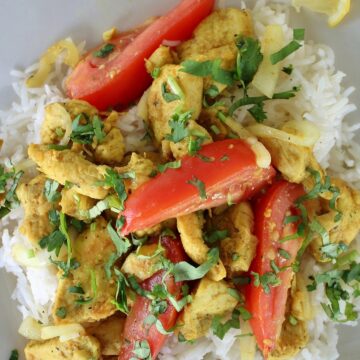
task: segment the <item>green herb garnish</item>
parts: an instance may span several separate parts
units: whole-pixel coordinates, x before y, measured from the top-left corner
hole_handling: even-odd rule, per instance
[[[115,45],[110,43],[106,43],[98,50],[94,52],[93,53],[94,56],[100,58],[104,58],[108,56],[108,55],[114,51],[115,47]]]
[[[206,190],[204,182],[200,180],[194,176],[193,177],[192,179],[185,182],[196,187],[199,193],[199,195],[202,200],[206,200],[207,199]]]
[[[159,164],[157,167],[158,171],[161,173],[165,172],[168,169],[177,169],[181,167],[181,160],[176,160],[178,161],[174,161],[163,164]]]

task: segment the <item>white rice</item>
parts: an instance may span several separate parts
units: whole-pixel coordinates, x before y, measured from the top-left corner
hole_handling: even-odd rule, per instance
[[[335,70],[335,56],[331,48],[325,45],[309,42],[299,50],[288,58],[285,65],[294,64],[294,70],[291,76],[283,76],[279,82],[277,91],[283,91],[301,84],[302,91],[294,98],[289,100],[269,102],[266,106],[270,125],[277,125],[290,117],[297,119],[305,118],[317,124],[321,131],[321,137],[315,148],[315,154],[322,166],[332,173],[360,188],[360,146],[355,140],[360,124],[351,124],[345,117],[357,108],[348,98],[354,90],[353,87],[345,89],[342,84],[345,74]],[[68,71],[58,61],[47,85],[39,89],[28,89],[25,85],[25,79],[37,68],[36,64],[23,71],[14,70],[12,74],[15,79],[13,86],[17,99],[8,111],[0,111],[0,138],[5,140],[0,159],[3,162],[16,164],[26,159],[27,144],[39,142],[39,131],[43,116],[45,104],[64,100],[63,81]],[[15,243],[31,248],[26,239],[19,233],[18,226],[23,216],[22,208],[18,208],[0,222],[2,245],[0,249],[0,267],[16,276],[17,284],[12,295],[23,317],[31,316],[45,323],[49,321],[50,310],[57,284],[56,276],[52,267],[46,264],[47,253],[42,252],[37,253],[39,263],[37,267],[21,267],[14,261],[11,250]],[[193,344],[179,344],[174,337],[169,339],[159,358],[165,360],[221,359],[226,360],[239,359],[239,330],[230,330],[222,341],[211,334]],[[310,295],[316,314],[315,318],[309,322],[310,341],[307,347],[300,352],[296,359],[307,360],[334,359],[338,357],[336,346],[338,336],[334,324],[330,322],[319,304],[324,298],[324,289],[320,287]],[[273,24],[281,25],[288,41],[292,38],[292,29],[288,24],[290,7],[288,0],[276,1],[258,0],[253,11],[253,15],[256,34],[261,37],[266,25]],[[144,134],[143,122],[137,117],[135,107],[122,117],[119,125],[126,136],[128,150],[134,150]],[[313,260],[309,258],[303,270],[305,274],[312,274],[318,267]],[[245,123],[251,121],[245,108],[237,112],[238,120]],[[33,165],[28,162],[23,162],[28,177],[34,170]],[[78,48],[83,49],[84,44],[80,44]],[[256,359],[261,359],[259,352]]]

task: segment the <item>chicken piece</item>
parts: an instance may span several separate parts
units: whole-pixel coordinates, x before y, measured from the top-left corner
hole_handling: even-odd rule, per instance
[[[16,193],[19,199],[19,200],[25,211],[25,216],[23,222],[20,227],[20,232],[28,238],[30,242],[37,246],[39,241],[44,237],[49,235],[54,230],[54,226],[49,222],[49,211],[56,207],[56,204],[48,202],[44,194],[44,187],[47,179],[44,175],[39,175],[28,183],[24,183],[19,185]]]
[[[30,341],[25,348],[25,356],[26,360],[67,360],[101,360],[100,343],[96,338],[91,336],[80,336],[80,337],[63,342],[56,338],[44,341]]]
[[[69,150],[60,151],[49,149],[43,145],[30,144],[28,148],[28,152],[29,158],[33,160],[44,174],[49,178],[57,181],[64,186],[66,181],[75,185],[76,191],[81,194],[96,199],[104,199],[110,190],[98,185],[98,183],[104,180],[104,175],[106,172],[107,166],[97,166],[86,160],[80,155]]]
[[[130,160],[126,166],[115,168],[120,173],[132,172],[135,174],[135,178],[127,181],[126,182],[128,186],[131,190],[134,190],[147,181],[152,177],[150,176],[156,168],[154,164],[151,160],[140,155],[136,153],[132,153]]]
[[[200,54],[206,55],[211,49],[220,48],[227,45],[231,46],[235,49],[233,61],[235,61],[236,56],[235,39],[237,35],[251,36],[253,33],[252,21],[249,13],[246,11],[234,8],[228,8],[224,9],[220,9],[215,11],[198,25],[194,32],[193,38],[181,44],[177,47],[177,51],[181,60],[193,57]]]
[[[188,340],[194,340],[206,335],[211,325],[212,320],[214,316],[228,316],[237,304],[237,300],[228,293],[230,286],[223,280],[216,282],[206,277],[201,279],[197,288],[192,293],[192,302],[186,306],[183,312],[180,316],[179,322],[181,334]]]
[[[203,79],[200,77],[194,76],[181,71],[180,72],[181,66],[177,65],[165,65],[162,69],[161,74],[153,82],[150,88],[148,99],[148,115],[149,123],[154,133],[155,140],[159,145],[166,135],[171,133],[169,122],[181,104],[181,113],[191,111],[191,118],[195,121],[198,117],[202,107],[203,83]],[[182,90],[185,99],[179,100],[175,100],[167,103],[163,96],[163,86],[167,84],[169,77],[174,79]]]
[[[291,324],[287,318],[283,325],[279,339],[277,341],[275,349],[268,358],[270,360],[283,360],[292,359],[298,354],[300,350],[306,346],[309,340],[309,337],[307,329],[306,322],[299,320],[298,319],[296,325]]]
[[[98,339],[101,345],[101,354],[105,356],[118,355],[121,345],[121,340],[120,333],[122,335],[126,317],[121,314],[116,314],[101,322],[90,326],[85,330],[88,334],[93,336]]]
[[[60,203],[61,211],[67,215],[68,215],[79,220],[88,220],[87,211],[97,204],[95,200],[87,196],[80,194],[73,188],[68,189],[64,188],[61,193],[61,199]]]
[[[158,269],[156,266],[158,263],[161,255],[152,257],[158,248],[158,244],[151,244],[149,245],[143,245],[140,249],[139,253],[133,252],[128,255],[123,264],[121,269],[122,273],[129,275],[134,275],[139,281],[143,281],[152,276]]]
[[[203,237],[202,228],[204,224],[203,216],[197,213],[192,213],[187,215],[181,216],[177,218],[177,224],[178,230],[180,234],[182,244],[186,253],[195,263],[200,264],[204,263],[207,259],[207,255],[209,251],[209,247],[205,243]],[[226,271],[222,262],[221,263],[221,259],[214,267],[210,269],[208,276],[211,280],[218,281],[226,277]]]
[[[259,137],[259,139],[264,145],[271,155],[272,163],[278,171],[280,171],[284,178],[290,182],[297,183],[303,182],[309,175],[306,169],[317,163],[313,155],[311,148],[297,145],[281,140],[269,137]]]
[[[309,215],[311,219],[316,219],[325,229],[329,234],[331,243],[337,244],[342,243],[348,245],[354,240],[360,229],[360,192],[350,187],[343,181],[339,179],[332,179],[331,182],[333,186],[338,188],[340,192],[340,195],[337,200],[335,207],[342,215],[340,221],[336,222],[335,217],[338,212],[330,208],[329,201],[326,199],[319,199],[316,201],[311,203],[316,209],[309,209]],[[322,242],[321,236],[317,234],[309,246],[315,258],[319,261],[328,261],[321,252]],[[310,206],[308,202],[307,207]]]
[[[73,119],[77,116],[81,114],[85,114],[89,117],[91,117],[98,114],[98,110],[93,106],[87,102],[82,100],[72,100],[65,102],[63,105],[67,111],[68,111],[72,118]]]
[[[89,227],[80,234],[73,245],[73,257],[77,260],[80,265],[77,269],[71,271],[68,277],[63,277],[59,273],[59,284],[56,292],[54,304],[52,309],[55,324],[76,323],[92,322],[101,320],[110,316],[116,311],[116,307],[112,304],[116,291],[116,285],[113,279],[107,279],[104,267],[109,258],[111,253],[116,252],[115,247],[107,231],[107,223],[102,217],[96,219],[95,228]],[[61,307],[65,307],[67,316],[63,319],[56,315],[56,310]],[[69,287],[80,286],[83,290],[84,294],[69,293]],[[92,278],[96,278],[97,290],[93,290]],[[83,304],[77,304],[76,300],[92,299]]]
[[[254,227],[254,216],[251,207],[249,203],[244,202],[234,206],[229,209],[229,216],[233,226],[230,232],[230,236],[220,242],[220,252],[222,260],[228,273],[232,275],[237,275],[241,272],[248,271],[251,263],[256,253],[257,239],[255,235],[253,235]]]
[[[175,62],[174,54],[173,53],[169,47],[162,45],[150,56],[149,60],[145,60],[145,64],[147,72],[150,74],[154,71],[155,68],[160,68],[168,64],[174,64]]]
[[[101,143],[96,146],[94,153],[94,158],[97,163],[109,165],[115,165],[120,164],[124,156],[125,152],[125,144],[123,136],[119,128],[112,128],[106,135],[105,139]]]
[[[283,324],[279,338],[277,339],[276,346],[274,350],[269,357],[270,360],[282,360],[293,359],[299,351],[307,345],[309,338],[306,321],[310,320],[312,317],[312,307],[310,303],[309,295],[304,280],[299,272],[292,280],[292,286],[289,292],[287,303],[286,317]]]

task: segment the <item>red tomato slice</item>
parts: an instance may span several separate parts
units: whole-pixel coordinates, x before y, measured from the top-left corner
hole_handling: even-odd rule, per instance
[[[144,325],[144,321],[150,313],[150,307],[151,301],[145,297],[137,296],[133,306],[126,320],[123,332],[123,344],[118,357],[119,360],[128,360],[135,357],[133,352],[135,342],[145,340],[148,342],[151,352],[152,359],[155,359],[162,347],[167,337],[159,332],[154,324],[149,328]],[[162,244],[166,250],[166,257],[170,260],[175,263],[186,260],[186,256],[182,247],[180,240],[167,237],[163,237]],[[165,330],[169,330],[175,325],[178,315],[176,310],[168,301],[168,306],[165,312],[158,317],[162,324]],[[159,271],[141,284],[142,288],[150,292],[156,284],[161,284],[165,271]],[[179,299],[182,283],[176,283],[172,277],[167,277],[165,282],[170,293]]]
[[[145,29],[139,29],[127,35],[123,44],[118,45],[116,41],[111,43],[117,44],[115,50],[103,61],[98,61],[91,53],[80,62],[67,80],[67,92],[70,97],[85,100],[102,110],[119,104],[126,105],[132,101],[136,100],[151,83],[151,78],[147,73],[145,68],[144,59],[149,58],[154,51],[159,47],[164,40],[181,41],[188,39],[197,25],[211,12],[214,6],[215,0],[182,0],[180,4],[166,15],[158,19]]]
[[[256,156],[249,144],[242,140],[232,139],[215,142],[204,146],[199,152],[198,156],[192,156],[188,155],[182,158],[180,169],[169,169],[150,180],[137,189],[130,195],[125,204],[125,210],[119,216],[125,216],[125,224],[121,230],[121,235],[126,235],[131,232],[153,226],[167,219],[186,214],[199,210],[218,206],[227,202],[229,198],[233,201],[238,201],[249,198],[271,180],[275,175],[275,171],[271,166],[267,169],[259,168],[256,163]],[[199,188],[188,182],[195,179],[204,183],[207,199],[200,198]],[[212,160],[206,162],[206,157]]]
[[[297,226],[294,222],[284,226],[284,220],[286,215],[295,214],[294,205],[294,201],[305,193],[302,185],[295,184],[284,181],[279,181],[272,185],[263,197],[259,199],[255,206],[255,233],[259,242],[257,249],[256,256],[251,266],[250,271],[258,273],[262,275],[272,270],[269,261],[274,260],[276,265],[280,268],[293,264],[301,244],[302,239],[294,239],[280,244],[279,240],[284,237],[296,233]],[[252,283],[245,288],[245,295],[247,307],[252,315],[250,322],[258,345],[266,358],[274,348],[276,340],[280,333],[285,314],[286,302],[293,275],[293,270],[289,268],[284,271],[277,274],[281,281],[281,285],[274,287],[270,287],[270,293],[266,294],[262,286],[257,287]],[[289,259],[285,259],[279,255],[280,247],[289,253]]]

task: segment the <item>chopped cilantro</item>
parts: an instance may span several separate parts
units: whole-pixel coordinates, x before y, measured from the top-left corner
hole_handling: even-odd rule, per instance
[[[270,60],[273,65],[278,63],[303,46],[297,41],[301,41],[304,40],[304,36],[305,30],[303,29],[294,29],[293,34],[293,40],[288,44],[277,52],[275,53],[270,56]]]
[[[126,286],[129,286],[129,284],[126,279],[126,278],[121,271],[115,268],[115,272],[117,283],[117,288],[116,292],[115,299],[113,302],[117,309],[125,314],[129,314],[129,309],[127,303]]]
[[[53,180],[47,179],[44,185],[44,189],[43,192],[48,202],[56,202],[60,199],[61,195],[58,191],[59,189],[60,184],[57,181]]]
[[[181,167],[181,160],[177,160],[177,161],[170,162],[163,164],[159,164],[157,167],[159,172],[162,173],[166,171],[168,169],[177,169]]]
[[[49,259],[51,263],[52,263],[58,267],[58,268],[63,271],[62,278],[65,278],[69,276],[70,271],[75,270],[80,267],[80,263],[74,258],[70,258],[70,261],[64,262],[66,261],[58,261],[54,260],[50,257]]]
[[[111,222],[109,222],[107,226],[107,230],[115,246],[117,251],[117,255],[120,256],[124,254],[130,249],[131,245],[130,241],[126,238],[122,238],[114,229],[111,224]]]
[[[109,258],[105,264],[104,267],[105,273],[108,280],[110,280],[112,276],[112,270],[111,270],[115,263],[119,257],[115,252],[114,252],[110,254]]]
[[[189,131],[187,128],[187,123],[190,119],[192,115],[192,111],[188,111],[183,113],[177,112],[175,112],[169,121],[169,126],[171,130],[171,134],[166,135],[166,139],[175,143],[177,143],[189,136]]]
[[[61,307],[57,308],[55,313],[57,317],[61,318],[62,319],[66,318],[67,314],[67,309],[64,307]]]
[[[262,102],[263,103],[256,104],[249,109],[247,110],[258,123],[261,123],[268,118],[267,117],[265,110],[264,112],[264,103]]]
[[[219,128],[214,124],[210,126],[210,128],[215,135],[219,135],[221,132]]]
[[[290,315],[288,319],[289,323],[293,326],[296,326],[298,322],[298,321],[294,316]]]
[[[210,76],[213,80],[225,85],[231,86],[234,82],[233,73],[230,71],[226,70],[221,67],[221,59],[217,59],[211,61],[211,60],[200,62],[193,60],[187,60],[181,63],[181,71],[200,77],[205,77]]]
[[[46,248],[48,252],[56,251],[55,252],[56,256],[58,256],[60,252],[61,247],[66,243],[66,238],[63,234],[59,229],[55,229],[50,235],[44,237],[39,241],[39,245],[42,249]]]
[[[172,270],[176,282],[183,281],[188,281],[200,279],[205,276],[214,265],[218,262],[219,258],[219,248],[214,248],[209,251],[207,255],[207,259],[204,263],[197,267],[196,267],[184,261],[175,264]]]
[[[294,40],[301,41],[305,40],[304,39],[305,33],[305,29],[303,28],[297,28],[293,30],[293,36]]]
[[[2,199],[5,193],[5,198],[0,206],[0,219],[4,217],[11,212],[11,208],[12,209],[20,203],[16,194],[16,190],[20,180],[23,174],[23,171],[16,171],[14,167],[10,171],[6,171],[4,167],[0,165],[0,199]]]
[[[206,233],[205,232],[204,239],[205,241],[210,244],[213,244],[224,239],[229,236],[229,232],[226,228],[225,230],[214,230],[210,232]]]
[[[91,121],[84,114],[80,114],[73,120],[72,127],[72,132],[70,137],[73,142],[84,144],[92,144],[95,137],[99,143],[105,139],[106,135],[103,129],[104,125],[101,119],[96,114]]]
[[[181,98],[179,95],[172,93],[167,90],[167,86],[166,82],[163,82],[161,86],[162,96],[165,101],[169,103],[170,102],[177,101],[175,100],[180,100]]]
[[[253,79],[263,59],[263,56],[261,52],[261,47],[259,41],[251,37],[245,37],[241,36],[236,39],[236,45],[238,49],[238,52],[236,68],[237,79],[246,87]]]
[[[291,255],[285,250],[281,248],[277,251],[279,251],[279,255],[283,258],[289,260],[291,257]]]
[[[135,356],[135,359],[146,360],[150,360],[152,359],[151,354],[151,352],[149,344],[147,340],[143,340],[139,341],[135,341],[134,347],[133,351],[132,351]]]
[[[110,43],[106,43],[98,50],[94,52],[93,53],[94,56],[100,58],[106,58],[109,54],[113,52],[115,48],[115,45]]]
[[[185,182],[196,187],[199,193],[199,195],[202,200],[206,200],[207,199],[206,190],[204,182],[200,180],[194,176],[193,177],[192,179]]]
[[[270,287],[274,287],[278,286],[282,283],[281,282],[280,278],[277,277],[276,273],[270,271],[261,275],[255,272],[251,272],[251,276],[252,274],[254,278],[254,284],[256,287],[261,286],[264,290],[265,293],[270,293]]]
[[[9,360],[18,360],[19,358],[19,354],[18,350],[14,349],[15,350],[12,350],[10,355]]]
[[[155,67],[151,73],[152,78],[155,79],[159,77],[161,70],[161,68],[159,67]]]
[[[68,292],[72,294],[78,294],[82,295],[85,294],[85,293],[82,287],[78,284],[77,286],[72,286],[68,288]]]
[[[292,64],[288,65],[290,66],[284,67],[283,66],[282,71],[287,74],[290,75],[292,74],[293,70],[294,69]]]

